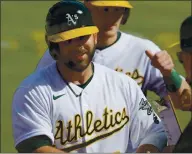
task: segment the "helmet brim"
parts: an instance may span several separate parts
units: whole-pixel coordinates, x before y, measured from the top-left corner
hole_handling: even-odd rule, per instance
[[[47,36],[49,41],[52,42],[56,43],[69,40],[72,39],[82,36],[84,36],[94,34],[99,32],[98,28],[95,26],[90,26],[86,27],[83,27],[74,29],[67,31],[52,35],[48,36]]]
[[[169,50],[177,52],[181,51],[185,52],[189,52],[192,53],[192,47],[186,47],[182,49],[181,50],[180,43],[181,42],[177,42],[172,44],[168,47],[168,51]]]
[[[93,0],[94,1],[89,1],[90,4],[94,6],[98,6],[103,7],[103,6],[114,7],[120,7],[129,8],[133,8],[133,6],[127,1],[121,1],[123,0],[119,1],[107,1]]]
[[[173,43],[169,45],[166,49],[173,59],[174,60],[178,60],[177,53],[181,51],[180,46],[180,42],[179,41],[174,43]]]
[[[180,42],[175,42],[177,43],[174,43],[169,46],[168,45],[168,49],[171,49],[175,48],[179,49],[180,47]]]

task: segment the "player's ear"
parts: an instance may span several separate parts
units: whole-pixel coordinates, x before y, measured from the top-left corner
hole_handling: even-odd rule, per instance
[[[123,17],[121,21],[121,24],[124,25],[125,25],[130,15],[130,10],[132,9],[125,8],[125,13],[124,11]]]
[[[58,60],[60,49],[59,44],[58,43],[50,42],[50,46],[49,49],[50,53],[54,60]]]
[[[45,40],[47,45],[49,49],[49,52],[52,57],[54,60],[58,60],[58,57],[59,47],[58,43],[54,43],[49,41],[47,36],[45,33]]]
[[[180,63],[183,63],[182,52],[177,52],[177,56]]]
[[[97,42],[98,37],[96,32],[94,35],[93,33],[94,43],[96,46]]]

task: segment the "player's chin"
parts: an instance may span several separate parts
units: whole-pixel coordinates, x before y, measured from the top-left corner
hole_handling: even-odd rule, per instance
[[[116,35],[117,31],[115,28],[111,28],[113,29],[109,29],[101,31],[100,35],[101,33],[101,35],[108,36],[108,37]]]
[[[90,65],[91,61],[87,59],[88,60],[79,61],[77,62],[75,68],[74,66],[74,70],[78,72],[82,72],[87,69],[88,66]]]

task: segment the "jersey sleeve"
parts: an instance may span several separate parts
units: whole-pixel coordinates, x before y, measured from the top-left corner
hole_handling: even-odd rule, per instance
[[[50,138],[51,141],[54,142],[54,138],[51,119],[51,108],[49,104],[49,98],[45,98],[47,97],[40,93],[40,90],[34,89],[28,90],[28,88],[26,88],[20,87],[15,93],[13,98],[12,109],[12,120],[13,134],[15,143],[15,147],[20,143],[25,140],[30,138],[33,137],[41,135],[45,135]]]
[[[53,63],[54,61],[54,60],[51,56],[49,52],[49,49],[47,49],[44,54],[43,56],[38,63],[36,67],[36,70],[39,70]]]
[[[160,71],[151,65],[151,60],[146,56],[147,65],[147,69],[146,71],[144,84],[142,88],[155,92],[156,94],[162,98],[168,94],[166,89],[166,85],[165,85],[163,77]],[[161,51],[161,49],[156,45],[152,42],[148,40],[147,42],[146,40],[146,49],[151,51],[154,54]]]
[[[130,145],[135,152],[139,146],[146,144],[151,144],[158,148],[160,151],[166,146],[167,142],[167,137],[162,123],[160,119],[157,114],[156,114],[147,100],[139,87],[135,81],[132,81],[130,85],[128,95],[131,103],[130,108],[130,140],[129,147]]]

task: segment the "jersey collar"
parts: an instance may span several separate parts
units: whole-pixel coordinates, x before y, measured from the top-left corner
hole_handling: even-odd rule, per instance
[[[63,85],[67,91],[69,91],[73,93],[76,97],[81,96],[82,92],[86,90],[87,92],[86,88],[87,90],[87,86],[88,88],[90,83],[91,84],[92,81],[94,77],[95,71],[94,69],[93,72],[93,76],[90,78],[92,78],[89,84],[84,88],[82,88],[79,86],[71,82],[68,82],[63,79],[60,73],[60,72],[57,67],[56,62],[55,65],[55,69],[59,77],[59,81],[63,81],[61,82],[65,85]],[[95,68],[93,63],[92,62],[93,66],[92,68]]]

